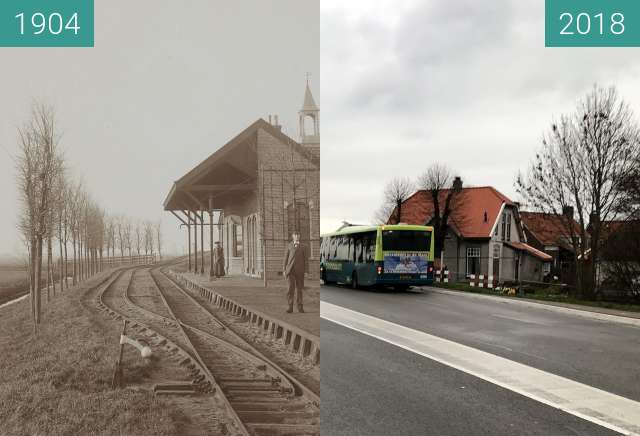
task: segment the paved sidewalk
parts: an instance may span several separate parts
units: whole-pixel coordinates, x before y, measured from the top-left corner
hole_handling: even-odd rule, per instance
[[[284,280],[270,281],[268,288],[264,287],[262,280],[243,276],[228,276],[210,281],[208,276],[181,271],[177,269],[179,273],[189,280],[233,300],[237,303],[247,307],[261,312],[319,337],[320,333],[319,317],[320,311],[319,295],[320,287],[318,280],[306,279],[303,294],[304,307],[305,313],[286,313],[287,305],[286,291],[288,286]]]

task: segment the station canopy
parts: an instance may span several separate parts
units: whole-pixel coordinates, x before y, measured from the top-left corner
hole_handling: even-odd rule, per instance
[[[213,198],[213,209],[224,208],[230,204],[237,203],[239,199],[256,191],[257,187],[258,167],[257,147],[258,131],[263,129],[276,138],[292,145],[300,152],[308,154],[302,146],[283,133],[276,127],[260,118],[179,179],[174,182],[164,202],[164,211],[199,210],[208,210],[209,198]]]

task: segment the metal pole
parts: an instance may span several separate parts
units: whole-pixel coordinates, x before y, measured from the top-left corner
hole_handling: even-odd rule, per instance
[[[124,344],[120,343],[119,353],[115,368],[113,377],[112,382],[112,388],[120,386],[122,378],[122,370],[121,366],[123,351]],[[127,321],[128,320],[124,320],[123,328],[122,332],[122,336],[126,335]]]
[[[190,273],[192,269],[191,258],[191,239],[190,212],[187,211],[187,219],[188,239],[188,265],[189,271]]]
[[[210,239],[210,268],[209,275],[211,279],[214,275],[214,269],[213,246],[213,228],[214,230],[213,223],[213,200],[212,196],[209,196],[209,213],[210,227],[209,231]]]
[[[197,212],[193,212],[194,217],[193,221],[194,225],[194,261],[195,265],[194,272],[195,273],[197,274],[199,270],[198,265],[198,233],[197,216]]]
[[[205,254],[204,253],[204,226],[205,228],[204,219],[204,211],[200,211],[201,232],[201,274],[204,274],[204,262],[205,264],[204,258]]]

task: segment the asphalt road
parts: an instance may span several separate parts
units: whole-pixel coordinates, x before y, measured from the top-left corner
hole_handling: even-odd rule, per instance
[[[321,325],[322,356],[321,375],[323,434],[613,434],[606,429],[421,356],[324,320]],[[640,328],[593,320],[536,308],[478,300],[464,296],[439,294],[428,289],[421,292],[356,291],[346,288],[323,286],[320,297],[324,301],[447,339],[638,401],[640,395]]]

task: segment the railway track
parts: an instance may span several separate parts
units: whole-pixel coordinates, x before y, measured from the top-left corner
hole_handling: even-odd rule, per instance
[[[223,402],[228,408],[238,434],[263,435],[319,435],[319,397],[296,379],[260,353],[199,303],[159,268],[146,267],[122,271],[97,297],[98,306],[115,317],[122,317],[130,320],[139,331],[151,338],[152,345],[163,346],[173,352],[193,369],[194,379],[202,391],[213,391],[221,394]]]

